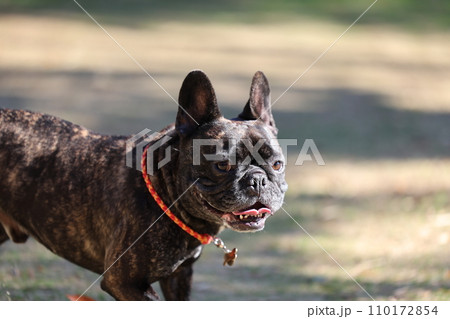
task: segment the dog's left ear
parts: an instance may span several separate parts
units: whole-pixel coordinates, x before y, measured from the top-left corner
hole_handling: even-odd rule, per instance
[[[257,71],[254,76],[252,82],[250,90],[250,97],[247,103],[244,108],[243,112],[239,114],[238,118],[244,120],[256,120],[261,121],[270,127],[274,134],[277,134],[278,131],[275,125],[275,122],[271,110],[271,106],[270,89],[268,81],[263,72]]]
[[[197,128],[203,124],[210,122],[222,116],[218,107],[215,93],[211,83],[206,74],[199,70],[194,70],[189,73],[184,80],[180,90],[178,104],[179,102],[179,107],[177,115],[175,127],[179,134],[184,135],[189,135]]]

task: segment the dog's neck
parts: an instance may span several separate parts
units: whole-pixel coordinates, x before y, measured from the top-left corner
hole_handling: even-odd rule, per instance
[[[192,208],[190,207],[184,207],[183,203],[180,199],[181,196],[190,196],[188,191],[186,194],[180,194],[176,191],[178,187],[166,187],[169,185],[173,186],[179,183],[175,166],[179,156],[179,138],[174,129],[173,126],[169,126],[159,133],[160,133],[152,143],[155,143],[166,135],[172,138],[167,142],[170,144],[171,154],[170,162],[154,172],[154,178],[151,177],[152,184],[158,195],[170,209],[174,215],[190,228],[196,232],[202,234],[207,234],[212,236],[216,235],[223,230],[223,226],[197,217],[191,212]],[[154,150],[153,155],[157,163],[166,157],[164,146]]]

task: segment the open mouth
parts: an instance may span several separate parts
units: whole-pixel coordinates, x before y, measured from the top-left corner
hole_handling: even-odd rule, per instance
[[[232,228],[237,230],[244,231],[254,231],[263,229],[265,222],[266,218],[273,214],[271,209],[260,202],[256,202],[255,204],[251,206],[238,211],[228,212],[221,211],[213,207],[206,201],[205,202],[206,206],[208,207],[210,211],[220,214],[222,219]]]
[[[259,202],[258,202],[253,205],[249,207],[242,211],[232,212],[232,214],[241,220],[245,220],[263,218],[268,214],[271,215],[272,213],[271,209],[270,209]]]

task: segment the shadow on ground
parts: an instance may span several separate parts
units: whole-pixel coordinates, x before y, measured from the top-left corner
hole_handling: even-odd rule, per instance
[[[369,93],[338,88],[310,91],[294,90],[288,94],[298,95],[299,106],[306,105],[310,111],[286,112],[274,109],[276,120],[281,126],[279,138],[312,138],[320,150],[326,155],[334,157],[347,158],[379,159],[384,158],[437,158],[450,156],[450,127],[446,124],[450,123],[450,112],[429,112],[397,109],[388,104],[384,97]]]
[[[321,276],[307,276],[299,274],[293,274],[286,271],[282,265],[278,267],[259,265],[251,267],[240,266],[239,271],[239,276],[229,283],[233,290],[224,289],[220,280],[212,278],[209,282],[217,281],[217,285],[201,285],[195,289],[205,297],[209,295],[215,297],[220,296],[220,300],[247,300],[251,301],[258,300],[302,300],[333,301],[340,300],[344,301],[365,300],[394,300],[404,298],[411,291],[417,292],[442,291],[449,293],[450,283],[440,283],[401,281],[392,282],[388,281],[377,282],[358,279],[357,283],[349,278],[345,279]],[[270,284],[264,279],[268,276],[272,277]],[[233,295],[227,295],[226,291],[233,291]],[[245,287],[237,283],[246,282]],[[252,289],[247,288],[252,285]]]

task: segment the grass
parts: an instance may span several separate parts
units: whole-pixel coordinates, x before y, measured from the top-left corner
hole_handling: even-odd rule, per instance
[[[239,256],[233,268],[223,268],[221,251],[208,246],[195,268],[193,299],[198,300],[365,300],[370,298],[346,273],[343,268],[377,300],[449,300],[450,258],[447,253],[450,239],[450,150],[449,35],[443,18],[447,4],[435,2],[425,8],[420,1],[410,1],[409,11],[403,14],[406,1],[384,2],[353,28],[272,108],[283,138],[298,138],[300,146],[290,148],[287,177],[289,188],[284,209],[270,219],[265,230],[256,234],[222,233],[228,247],[239,247]],[[114,2],[109,11],[103,11],[100,0],[88,2],[92,12],[113,36],[176,98],[183,78],[190,69],[202,68],[212,80],[225,116],[235,116],[246,102],[251,77],[256,70],[263,69],[271,84],[274,101],[353,20],[366,6],[347,1],[340,7],[324,1],[281,2],[277,14],[285,19],[263,21],[264,14],[273,12],[270,2],[261,1],[261,10],[255,10],[255,2],[249,1],[220,5],[212,1],[200,14],[193,9],[201,2],[180,2],[180,7],[170,16],[170,7],[164,3],[149,2],[157,12],[144,14],[150,17],[161,16],[149,21],[130,11],[124,19],[119,13],[123,2]],[[74,9],[66,10],[51,2],[1,2],[9,10],[0,21],[0,43],[9,43],[0,52],[0,107],[24,108],[53,114],[104,133],[133,134],[145,128],[158,130],[175,119],[176,105],[94,23]],[[0,300],[64,300],[66,294],[80,294],[97,278],[94,274],[68,263],[32,241],[24,245],[5,244],[0,247]],[[325,166],[310,164],[293,166],[303,138],[313,138],[326,162]],[[96,284],[88,294],[99,300],[111,300]],[[416,32],[413,25],[424,20],[432,21],[433,27]],[[424,15],[411,25],[405,20],[419,14]],[[299,20],[285,13],[291,5]],[[204,19],[190,20],[203,13]]]
[[[195,0],[187,2],[180,0],[165,1],[133,0],[116,0],[112,2],[103,0],[77,1],[80,5],[113,23],[127,24],[136,26],[169,20],[198,21],[233,23],[265,24],[269,22],[290,21],[297,21],[305,19],[310,19],[347,24],[375,1],[360,1],[342,0],[338,2],[327,0],[291,0],[271,1],[267,0],[225,1],[213,1]],[[433,0],[425,2],[420,0],[398,0],[394,1],[379,1],[373,8],[370,15],[363,20],[361,24],[377,25],[381,24],[398,26],[417,31],[422,31],[426,29],[447,29],[450,25],[448,14],[450,10],[450,4],[444,1]],[[46,0],[0,0],[0,9],[9,12],[55,12],[78,13],[80,8],[72,1]]]

